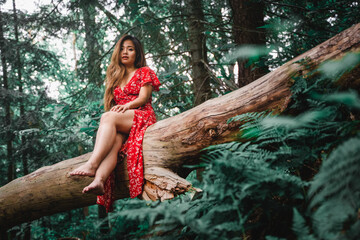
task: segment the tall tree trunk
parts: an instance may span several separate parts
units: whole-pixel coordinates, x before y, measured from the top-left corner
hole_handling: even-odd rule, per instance
[[[17,46],[16,49],[16,63],[15,67],[18,75],[17,74],[18,79],[17,80],[19,88],[19,92],[21,96],[23,93],[22,69],[22,64],[20,54],[19,43],[18,22],[16,5],[15,0],[13,0],[13,13],[14,23],[15,41]],[[23,168],[23,174],[26,175],[30,172],[28,170],[27,151],[26,136],[21,136],[21,141],[22,151],[21,156]],[[23,100],[23,98],[20,98],[19,101],[20,106],[20,110],[21,128],[27,128],[26,124],[27,125],[25,117],[25,108]]]
[[[194,105],[196,106],[211,98],[210,78],[210,74],[208,73],[207,66],[208,62],[207,57],[206,40],[204,22],[204,16],[202,8],[202,1],[198,0],[186,0],[185,3],[188,9],[188,21],[187,19],[189,30],[189,39],[188,39],[191,55],[192,77],[193,83],[194,101]]]
[[[88,60],[87,59],[88,76],[89,82],[100,84],[104,81],[101,77],[101,70],[100,65],[101,63],[100,58],[101,60],[100,50],[102,49],[95,35],[99,30],[96,23],[95,19],[96,13],[94,0],[90,1],[85,1],[83,0],[81,6],[83,14],[83,18],[85,27],[85,32],[86,52],[89,53]]]
[[[266,41],[266,35],[264,30],[257,28],[264,25],[264,5],[263,1],[245,0],[229,0],[232,9],[233,23],[233,37],[236,45],[253,45],[261,47],[265,47]],[[260,61],[255,64],[254,63],[250,64],[247,59],[238,59],[238,86],[242,87],[259,78],[267,73],[268,71],[267,67],[264,64],[264,59],[260,58]]]
[[[334,59],[340,59],[350,52],[360,53],[360,23],[359,23],[328,40],[320,45],[295,58],[273,71],[242,88],[214,99],[209,100],[200,105],[180,114],[160,121],[152,125],[146,130],[143,143],[144,171],[145,184],[142,198],[147,199],[157,199],[166,200],[192,189],[191,184],[185,178],[190,170],[183,165],[199,165],[199,156],[204,148],[216,144],[232,141],[239,138],[239,128],[242,123],[238,122],[227,123],[227,119],[243,113],[271,110],[275,113],[280,113],[288,107],[291,95],[290,87],[294,80],[301,74],[305,74],[307,78],[311,78],[310,71],[316,76],[315,70],[322,62]],[[91,152],[79,157],[62,161],[54,165],[41,168],[31,174],[15,180],[0,188],[0,229],[5,228],[46,215],[94,204],[96,200],[96,196],[89,194],[82,194],[81,190],[94,179],[90,177],[75,176],[70,177],[69,172],[89,159]],[[129,181],[126,169],[126,161],[122,161],[117,170],[115,195],[116,199],[129,197]],[[360,89],[360,64],[345,74],[336,82],[345,88]],[[304,59],[308,64],[304,65]]]
[[[204,22],[205,21],[203,11],[202,4],[202,0],[186,0],[186,4],[188,8],[188,12],[189,44],[191,56],[192,74],[193,86],[194,102],[194,106],[200,105],[202,103],[211,98],[210,79],[210,75],[207,68],[208,61],[207,56],[206,40]],[[198,169],[196,172],[198,180],[201,181],[202,179],[202,173],[204,169]]]
[[[8,98],[9,97],[5,97],[4,105],[5,111],[5,125],[6,131],[5,135],[6,139],[7,153],[8,174],[7,178],[8,182],[12,181],[15,177],[14,174],[15,172],[12,153],[13,149],[12,143],[11,122],[11,115],[10,102]],[[4,38],[3,26],[4,24],[2,17],[2,11],[0,5],[0,44],[1,60],[2,68],[3,74],[2,72],[3,78],[2,85],[7,95],[9,91],[7,67],[6,60],[6,42]],[[0,228],[0,239],[8,239],[8,234],[5,229]]]
[[[11,104],[10,97],[6,97],[4,104],[5,112],[6,139],[7,151],[7,157],[8,169],[7,174],[8,182],[12,181],[15,177],[15,166],[13,156],[13,145],[12,143],[13,139],[13,135],[11,131],[11,127],[12,123],[11,118]],[[6,42],[4,38],[3,28],[4,22],[3,23],[1,8],[0,9],[0,42],[1,58],[3,73],[3,88],[8,95],[9,91],[8,76],[7,72],[6,55],[6,48],[7,50]]]
[[[16,4],[15,0],[12,1],[13,5],[13,10],[14,26],[16,49],[16,63],[15,67],[17,71],[17,83],[19,87],[19,92],[21,96],[23,93],[22,70],[22,64],[20,54],[19,34],[18,31],[18,22]],[[27,152],[27,148],[28,144],[26,142],[26,138],[25,136],[21,136],[21,156],[23,168],[23,174],[26,175],[29,173],[28,169]],[[25,108],[22,96],[19,100],[20,108],[20,117],[21,127],[22,129],[27,128],[27,122],[25,118]],[[30,239],[31,233],[31,224],[26,224],[25,227],[24,232],[24,236],[23,240],[25,240]]]

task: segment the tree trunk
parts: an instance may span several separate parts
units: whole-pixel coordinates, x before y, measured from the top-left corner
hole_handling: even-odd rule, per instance
[[[100,62],[101,58],[100,51],[101,47],[97,40],[97,37],[94,35],[100,30],[97,26],[95,19],[96,14],[95,5],[94,1],[82,1],[81,8],[82,8],[84,25],[85,25],[85,33],[86,51],[89,55],[87,60],[88,76],[89,82],[95,83],[100,85],[103,81],[101,74]]]
[[[186,0],[185,3],[188,9],[188,14],[189,40],[188,38],[191,56],[192,74],[193,85],[194,103],[195,107],[207,100],[211,98],[210,79],[210,75],[208,72],[206,64],[208,64],[207,57],[206,41],[204,23],[204,17],[202,5],[202,1],[196,0]]]
[[[16,50],[16,61],[15,66],[17,73],[17,84],[19,87],[19,92],[22,96],[23,92],[22,69],[22,64],[20,56],[19,31],[18,33],[18,20],[17,13],[16,4],[15,0],[12,1],[13,5],[14,30],[15,36]],[[21,157],[23,168],[23,174],[26,175],[30,172],[28,170],[27,151],[26,136],[21,136]],[[26,129],[28,124],[25,118],[25,110],[24,101],[22,97],[19,99],[20,111],[20,115],[21,129]],[[23,239],[25,240],[30,239],[31,233],[31,224],[26,224],[23,231]],[[12,234],[19,234],[19,230],[14,230]],[[16,177],[14,173],[14,178]]]
[[[20,56],[18,26],[17,13],[15,0],[13,0],[13,13],[14,23],[15,41],[16,45],[17,43],[16,52],[16,67],[15,65],[18,75],[18,80],[19,92],[21,96],[23,93],[22,69],[22,64]],[[23,168],[23,174],[26,175],[30,172],[28,170],[27,151],[26,136],[21,136],[21,146],[22,151],[21,152],[21,156]],[[25,107],[23,102],[23,98],[19,98],[20,109],[21,128],[26,130],[27,126],[27,123],[25,117]]]
[[[3,27],[4,23],[2,19],[2,12],[0,7],[0,43],[1,59],[3,74],[3,87],[6,95],[5,96],[4,104],[5,112],[5,122],[6,134],[7,156],[8,169],[7,174],[8,182],[12,181],[15,177],[15,166],[13,156],[13,146],[12,142],[13,138],[13,135],[11,131],[11,117],[10,98],[7,96],[9,92],[8,76],[7,71],[6,57],[7,53],[7,49],[6,42],[4,36]]]
[[[296,75],[309,73],[307,67],[311,66],[313,70],[323,62],[330,59],[340,59],[348,52],[360,52],[360,24],[357,24],[287,63],[257,80],[240,89],[228,94],[208,101],[176,116],[160,121],[148,128],[145,134],[143,145],[145,180],[144,190],[142,195],[143,199],[162,200],[169,199],[186,191],[194,190],[189,182],[184,179],[190,170],[182,166],[198,164],[200,152],[206,146],[232,141],[238,137],[240,122],[227,123],[228,118],[244,113],[271,110],[278,114],[287,108],[291,95],[290,87]],[[44,167],[26,176],[19,178],[0,188],[0,227],[5,228],[46,215],[94,204],[97,196],[81,193],[82,188],[92,181],[91,177],[74,176],[70,177],[69,172],[89,159],[90,153],[78,157],[63,161],[51,166]],[[116,199],[129,197],[129,183],[124,160],[117,169]],[[360,86],[360,67],[359,65],[339,80],[339,84],[359,90]],[[309,65],[305,65],[299,61],[305,59]]]
[[[188,7],[188,19],[189,37],[188,41],[189,43],[191,56],[192,74],[193,87],[194,103],[194,107],[202,103],[211,98],[210,79],[210,74],[208,73],[207,64],[208,64],[207,55],[206,40],[204,22],[205,21],[203,12],[202,1],[200,0],[187,0],[186,4]],[[201,169],[197,169],[196,173],[198,181],[202,181],[202,173],[204,169],[202,167]]]
[[[232,10],[233,22],[233,37],[236,45],[253,45],[261,47],[266,47],[266,34],[264,29],[258,28],[264,25],[264,4],[262,1],[236,0],[230,0],[229,2]],[[255,63],[249,64],[247,59],[238,59],[238,87],[242,87],[250,83],[263,76],[268,70],[264,63],[266,59],[260,58],[259,62]]]
[[[6,42],[4,38],[3,28],[3,24],[1,7],[0,5],[0,50],[1,54],[2,74],[3,81],[2,84],[2,88],[4,89],[5,95],[4,105],[5,111],[5,117],[4,121],[5,127],[5,134],[7,149],[7,154],[8,174],[7,178],[9,183],[15,178],[14,173],[15,173],[14,168],[12,153],[13,148],[12,143],[12,134],[10,130],[11,128],[11,115],[10,102],[7,96],[9,88],[8,85],[8,79],[6,59]],[[0,239],[8,239],[8,234],[5,228],[0,227]]]

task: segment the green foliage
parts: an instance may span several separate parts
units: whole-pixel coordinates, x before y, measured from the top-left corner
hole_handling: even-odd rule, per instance
[[[153,228],[153,239],[182,239],[186,238],[201,239],[355,239],[359,238],[359,213],[360,191],[358,183],[360,179],[360,156],[359,152],[360,138],[358,131],[359,121],[350,119],[350,115],[357,115],[360,98],[356,92],[340,92],[331,79],[326,76],[316,74],[311,78],[298,77],[292,89],[294,93],[292,106],[297,106],[295,116],[288,115],[295,108],[290,106],[289,111],[280,116],[275,116],[270,113],[248,113],[233,118],[228,121],[238,121],[242,123],[239,134],[239,142],[232,142],[209,147],[204,150],[203,161],[206,165],[203,180],[198,186],[204,191],[200,194],[189,194],[164,203],[152,203],[139,209],[139,205],[129,205],[130,210],[117,214],[131,220],[148,221]]]
[[[332,1],[326,0],[311,1],[297,0],[286,0],[282,1],[273,1],[266,3],[266,15],[268,16],[265,20],[265,26],[262,26],[267,29],[267,38],[271,45],[275,48],[276,58],[269,58],[267,64],[274,68],[279,66],[308,50],[325,41],[336,34],[344,30],[352,25],[360,22],[359,15],[355,13],[360,10],[360,4],[356,1],[340,1],[336,0]]]
[[[85,217],[79,209],[40,219],[31,224],[33,239],[56,239],[60,237],[76,236],[91,239],[135,239],[139,238],[182,239],[355,239],[359,238],[359,180],[358,135],[360,100],[356,90],[340,92],[331,81],[346,79],[346,74],[359,64],[359,54],[350,54],[340,60],[323,63],[318,78],[308,79],[314,72],[310,70],[308,76],[295,76],[291,106],[282,116],[273,116],[271,112],[245,114],[229,120],[243,123],[238,135],[240,141],[213,146],[204,150],[202,166],[206,166],[202,182],[190,181],[203,190],[201,194],[190,193],[163,203],[148,203],[136,200],[122,200],[117,202],[115,214],[108,215],[111,226],[110,233],[100,235],[101,224],[95,207],[91,207],[89,216]],[[193,93],[191,85],[189,48],[186,23],[187,13],[183,1],[138,1],[124,0],[62,1],[56,0],[48,5],[41,5],[34,13],[18,12],[20,40],[15,42],[12,10],[1,13],[6,22],[4,26],[6,51],[0,53],[6,58],[10,90],[0,89],[0,104],[10,102],[12,125],[5,125],[5,110],[1,107],[0,174],[6,177],[8,164],[6,131],[12,131],[14,152],[12,160],[16,165],[16,177],[25,174],[24,159],[29,172],[92,150],[94,136],[102,110],[103,88],[101,84],[115,40],[123,33],[134,34],[143,42],[148,63],[157,73],[163,85],[153,97],[154,107],[159,120],[189,110],[193,105]],[[227,61],[232,52],[251,59],[250,64],[263,57],[267,58],[266,64],[271,70],[360,21],[358,12],[360,5],[357,1],[293,1],[265,1],[265,24],[267,45],[251,49],[235,48],[232,39],[232,18],[228,1],[203,1],[207,54],[214,97],[236,89],[231,62]],[[83,11],[90,3],[94,19],[91,38],[87,38]],[[22,68],[22,82],[18,81],[16,49],[20,52]],[[58,83],[59,97],[54,97],[48,86]],[[69,54],[65,50],[73,39],[75,51]],[[24,233],[25,226],[17,227],[19,239]],[[0,185],[6,184],[7,180],[3,176],[0,180]],[[21,102],[25,109],[25,115],[20,114]],[[68,61],[76,54],[77,63]],[[21,82],[24,92],[20,94],[19,89]],[[96,75],[97,81],[89,81]],[[306,65],[306,59],[299,63]]]
[[[315,210],[312,214],[315,231],[321,239],[340,239],[338,238],[353,239],[360,236],[359,221],[358,217],[360,206],[360,187],[359,183],[360,175],[360,137],[359,135],[344,142],[331,152],[328,158],[323,163],[318,174],[314,178],[309,191],[311,197],[310,207]]]
[[[306,225],[306,221],[296,209],[294,209],[293,214],[293,224],[292,229],[297,236],[299,240],[315,240],[316,238],[312,235],[310,233],[309,229]]]

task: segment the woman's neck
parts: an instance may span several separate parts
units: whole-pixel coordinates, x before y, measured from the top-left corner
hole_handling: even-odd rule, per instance
[[[127,74],[131,73],[136,70],[135,66],[133,65],[134,66],[126,67],[125,68],[125,74]]]

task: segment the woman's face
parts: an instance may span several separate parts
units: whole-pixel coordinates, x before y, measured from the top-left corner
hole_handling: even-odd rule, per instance
[[[131,40],[125,40],[122,45],[120,51],[120,56],[122,65],[123,64],[127,67],[133,67],[135,62],[136,56],[135,46]]]

